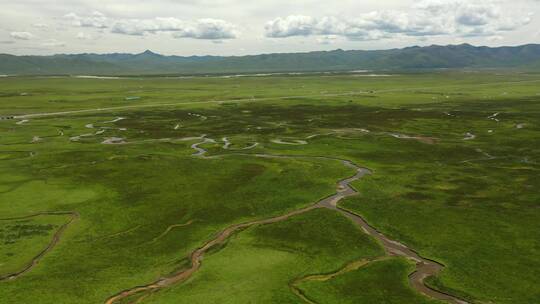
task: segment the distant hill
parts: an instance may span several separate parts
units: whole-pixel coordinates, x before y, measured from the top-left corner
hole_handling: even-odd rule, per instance
[[[227,57],[211,56],[193,56],[189,57],[173,56],[165,56],[148,51],[138,54],[83,54],[43,56],[19,56],[0,54],[0,74],[17,75],[114,75],[198,74],[277,72],[312,72],[353,70],[357,69],[376,70],[436,69],[445,68],[509,68],[540,67],[540,45],[532,44],[514,47],[477,47],[467,44],[458,45],[418,47],[399,49],[367,51],[354,50],[348,51],[341,50],[300,53],[285,53]]]

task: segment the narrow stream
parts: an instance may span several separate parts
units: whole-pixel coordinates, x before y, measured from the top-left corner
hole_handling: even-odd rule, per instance
[[[34,217],[41,216],[70,216],[69,221],[62,225],[54,234],[52,239],[49,243],[46,248],[41,251],[28,263],[24,267],[18,271],[4,275],[0,275],[0,281],[9,280],[14,280],[33,269],[47,253],[51,251],[58,243],[60,241],[61,237],[70,224],[80,217],[77,212],[42,212],[26,216],[13,218],[0,219],[0,221],[7,221],[27,219]]]
[[[346,166],[356,170],[356,175],[339,181],[337,187],[337,193],[322,200],[308,207],[296,210],[280,216],[232,225],[221,231],[215,238],[208,241],[204,245],[192,252],[190,258],[191,264],[189,268],[181,270],[167,277],[163,277],[149,284],[132,288],[122,291],[106,300],[106,304],[118,303],[128,298],[139,296],[137,303],[156,291],[184,281],[191,277],[201,266],[205,254],[214,246],[222,244],[232,235],[236,232],[254,226],[274,223],[284,221],[294,216],[302,214],[318,208],[325,208],[337,211],[361,226],[363,231],[378,240],[385,250],[387,255],[404,257],[416,263],[416,270],[409,277],[410,285],[420,293],[432,298],[455,304],[466,304],[467,302],[448,294],[430,288],[423,281],[428,277],[437,275],[444,266],[434,261],[422,257],[406,246],[390,239],[371,226],[360,216],[338,206],[338,202],[345,198],[360,194],[349,184],[371,173],[368,169],[360,167],[350,161],[335,158],[318,156],[294,156],[259,154],[231,154],[255,157],[289,159],[297,158],[310,159],[321,159],[341,161]],[[196,151],[193,156],[208,159],[217,159],[227,155],[205,156],[208,151],[199,146],[208,143],[215,143],[213,139],[202,137],[202,142],[195,143],[191,147]]]

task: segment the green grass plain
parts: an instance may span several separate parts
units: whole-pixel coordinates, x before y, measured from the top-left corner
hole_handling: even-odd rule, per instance
[[[303,293],[309,296],[309,299],[316,303],[368,303],[425,304],[440,303],[433,300],[426,299],[407,288],[408,281],[406,276],[415,269],[410,263],[403,259],[377,260],[353,271],[347,272],[329,280],[325,281],[312,281],[302,282],[299,286]]]
[[[4,220],[0,221],[0,237],[3,241],[0,250],[1,261],[0,268],[0,273],[4,275],[16,273],[27,266],[32,259],[40,253],[42,249],[47,247],[57,229],[67,221],[67,216],[51,216],[41,215],[35,217],[26,219]]]
[[[85,112],[29,118],[27,123],[15,124],[22,119],[0,121],[0,219],[24,216],[47,211],[78,211],[80,218],[68,226],[59,243],[29,272],[13,280],[0,282],[0,293],[5,303],[101,303],[119,291],[151,282],[187,265],[189,253],[232,224],[271,217],[310,205],[335,192],[335,182],[353,173],[336,161],[311,158],[272,159],[236,154],[216,159],[194,158],[190,146],[199,140],[181,141],[175,139],[205,135],[217,141],[203,145],[211,155],[241,153],[333,157],[347,159],[372,170],[374,174],[354,183],[361,195],[341,202],[341,206],[365,217],[374,227],[425,256],[447,265],[440,276],[430,279],[430,285],[477,303],[540,303],[540,286],[536,273],[540,266],[539,156],[540,152],[540,74],[471,71],[409,74],[386,77],[361,77],[353,75],[317,75],[293,77],[82,79],[64,77],[0,78],[0,115],[89,110]],[[302,276],[336,271],[353,260],[382,256],[382,248],[345,218],[329,210],[315,210],[280,223],[250,228],[235,235],[223,246],[206,255],[201,269],[188,281],[153,294],[142,303],[303,303],[290,289],[291,281]],[[401,259],[391,259],[370,264],[324,282],[307,282],[299,286],[307,297],[319,303],[425,303],[431,301],[409,288],[406,278],[412,267]],[[34,233],[10,233],[16,221],[0,221],[0,275],[17,269],[43,248],[57,227],[65,222],[59,216],[33,217]],[[107,145],[100,143],[109,137],[123,137],[129,144]],[[260,144],[249,150],[224,150],[222,138],[228,137],[234,149]],[[433,138],[431,144],[414,139],[396,138],[392,134]],[[306,145],[275,144],[274,139],[307,141]],[[69,138],[88,133],[77,141]],[[466,141],[467,133],[476,137]]]

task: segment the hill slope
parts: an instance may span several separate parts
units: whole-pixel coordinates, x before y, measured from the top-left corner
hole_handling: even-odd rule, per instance
[[[39,56],[19,56],[0,54],[0,74],[31,75],[74,74],[110,75],[119,74],[193,74],[226,73],[334,71],[359,69],[384,70],[451,68],[488,68],[540,66],[540,45],[533,44],[514,47],[477,47],[466,44],[445,46],[413,47],[400,49],[369,51],[346,51],[340,50],[303,53],[287,53],[229,57],[207,56],[193,56],[189,57],[173,56],[165,56],[148,51],[138,54],[86,54]]]

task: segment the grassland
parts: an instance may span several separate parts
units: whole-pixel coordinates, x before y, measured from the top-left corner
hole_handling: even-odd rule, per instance
[[[58,243],[29,271],[15,279],[0,281],[0,293],[5,303],[101,303],[122,290],[143,285],[188,266],[190,253],[230,225],[279,215],[308,206],[335,192],[335,182],[352,174],[352,170],[331,159],[301,158],[278,159],[236,155],[214,159],[193,158],[191,146],[206,134],[208,155],[259,154],[314,156],[348,159],[372,170],[374,174],[353,184],[362,195],[340,202],[340,206],[363,216],[371,225],[393,239],[446,266],[440,276],[428,280],[433,287],[477,303],[539,303],[540,293],[536,270],[540,268],[539,158],[540,154],[540,75],[502,72],[447,72],[360,78],[354,75],[318,75],[291,77],[78,79],[72,78],[0,78],[0,116],[75,111],[66,114],[26,116],[0,122],[0,219],[19,218],[42,212],[76,212],[80,215],[62,234]],[[248,228],[233,235],[223,246],[216,247],[205,257],[201,269],[187,281],[152,294],[142,303],[303,303],[290,284],[300,277],[335,272],[354,261],[376,259],[384,255],[381,247],[346,218],[331,210],[314,210],[282,222]],[[433,301],[413,291],[406,279],[412,268],[409,261],[388,257],[322,282],[306,281],[297,286],[305,297],[317,303],[426,303]],[[56,230],[70,219],[66,216],[39,216],[24,220],[0,220],[0,276],[19,270],[49,244]],[[124,144],[101,144],[112,137]],[[224,150],[224,136],[231,144]]]
[[[0,270],[3,276],[16,276],[30,270],[31,262],[43,252],[44,248],[52,247],[51,241],[60,228],[67,222],[66,215],[42,215],[38,214],[27,218],[3,219],[0,223],[0,234],[3,241],[0,253],[2,257],[2,262]]]
[[[203,269],[191,280],[186,283],[170,289],[162,295],[156,294],[155,298],[148,299],[150,303],[297,303],[299,299],[292,291],[288,283],[303,275],[322,272],[328,272],[341,267],[344,262],[365,258],[373,258],[383,254],[377,244],[346,219],[331,211],[322,209],[310,212],[280,223],[252,228],[234,237],[220,253],[208,259]]]
[[[366,265],[339,275],[333,278],[322,278],[318,280],[310,280],[303,282],[299,285],[304,294],[307,294],[313,302],[318,303],[393,303],[400,304],[413,303],[417,304],[424,303],[440,303],[423,298],[406,287],[408,283],[407,276],[414,269],[406,260],[398,259],[390,259],[371,262]]]

